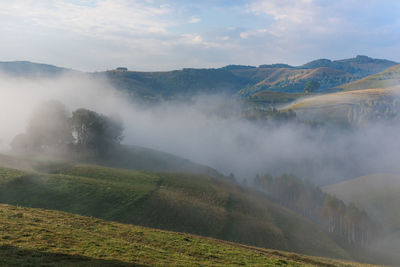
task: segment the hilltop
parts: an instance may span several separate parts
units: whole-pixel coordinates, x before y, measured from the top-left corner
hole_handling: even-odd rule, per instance
[[[0,232],[3,236],[0,240],[0,265],[34,265],[71,266],[132,266],[132,264],[139,266],[171,265],[176,266],[203,266],[207,265],[220,266],[244,265],[249,266],[338,266],[373,266],[369,265],[323,258],[310,257],[298,254],[247,246],[193,235],[170,232],[130,225],[104,221],[94,218],[80,216],[62,212],[47,210],[18,207],[0,204]]]
[[[35,63],[27,61],[12,61],[8,62],[0,62],[0,72],[10,75],[34,77],[53,76],[72,72],[76,73],[77,71],[70,69],[55,66],[49,64]]]

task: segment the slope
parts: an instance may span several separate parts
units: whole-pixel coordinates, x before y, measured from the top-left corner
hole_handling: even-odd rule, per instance
[[[374,59],[363,55],[359,55],[354,58],[340,60],[336,60],[332,61],[328,59],[322,59],[314,60],[299,67],[302,68],[309,68],[313,69],[316,68],[325,67],[343,71],[354,74],[357,74],[361,76],[367,76],[372,74],[377,73],[385,69],[397,64],[397,63],[389,60],[379,59]]]
[[[313,257],[241,245],[192,235],[163,231],[136,226],[117,223],[55,211],[18,207],[0,204],[0,264],[8,266],[36,266],[40,265],[63,266],[152,266],[234,266],[238,265],[253,266],[362,266],[371,266],[366,264],[360,264],[329,259]]]
[[[142,172],[85,165],[53,165],[48,168],[47,173],[28,173],[3,168],[0,174],[0,203],[59,210],[121,222],[218,238],[239,243],[316,255],[344,258],[350,258],[349,254],[342,249],[328,236],[315,225],[299,215],[272,202],[262,194],[226,180],[212,178],[208,176],[183,174]]]
[[[76,71],[52,65],[47,64],[35,63],[27,61],[11,61],[9,62],[0,62],[0,72],[10,75],[23,76],[35,76],[33,77],[42,76],[50,76],[62,74],[68,72],[76,72]]]
[[[375,248],[381,254],[393,262],[398,264],[400,261],[400,212],[399,208],[400,204],[400,174],[378,173],[380,174],[373,174],[356,178],[346,181],[324,187],[323,190],[340,198],[347,202],[353,202],[358,206],[363,208],[374,218],[381,223],[385,234],[380,242]]]
[[[284,64],[259,65],[259,67],[231,65],[220,68],[199,69],[189,68],[179,70],[156,72],[150,72],[111,70],[109,71],[89,73],[94,78],[108,79],[113,86],[129,94],[134,98],[155,101],[162,99],[182,99],[186,100],[198,94],[220,94],[235,95],[246,97],[264,90],[284,92],[302,92],[307,81],[318,81],[321,85],[320,89],[324,90],[339,86],[346,83],[357,80],[369,75],[374,74],[396,64],[392,61],[380,59],[375,59],[364,56],[358,56],[350,59],[332,61],[325,59],[316,60],[300,66],[295,67]],[[70,70],[49,65],[20,61],[14,62],[0,62],[0,71],[13,75],[38,76],[49,76],[64,73]]]
[[[397,112],[398,108],[396,99],[400,88],[382,88],[364,89],[326,94],[317,95],[301,98],[294,102],[282,108],[282,110],[291,109],[295,111],[298,118],[309,121],[316,121],[322,123],[331,123],[345,125],[356,123],[361,123],[368,119],[373,120],[374,118],[368,118],[373,114],[376,118],[385,119],[385,117],[390,115],[397,116]],[[386,114],[388,109],[391,113]]]
[[[356,56],[358,57],[348,59],[332,61],[328,59],[318,59],[297,67],[287,66],[281,64],[269,65],[262,65],[257,68],[237,69],[231,71],[241,77],[245,77],[251,81],[247,86],[239,91],[239,95],[248,96],[264,90],[291,93],[298,93],[303,92],[305,84],[309,81],[315,81],[320,83],[320,90],[323,91],[354,81],[358,80],[369,75],[377,73],[397,64],[396,62],[380,59],[375,59],[365,56]]]
[[[180,172],[204,174],[216,177],[223,176],[217,171],[210,167],[196,163],[184,158],[168,153],[148,148],[132,145],[119,145],[110,150],[108,156],[98,159],[87,157],[78,158],[78,155],[73,155],[70,160],[72,161],[103,165],[113,167],[137,170],[159,171],[170,172]],[[55,161],[57,157],[62,157],[53,154],[47,156],[43,153],[39,155],[8,155],[0,154],[0,166],[26,170],[33,170],[42,161]],[[59,159],[58,161],[63,161],[63,159]]]
[[[374,88],[387,88],[400,85],[400,64],[389,68],[381,72],[350,83],[339,86],[339,88],[345,91],[354,90]]]

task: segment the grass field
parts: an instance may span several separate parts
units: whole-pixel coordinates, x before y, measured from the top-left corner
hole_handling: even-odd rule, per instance
[[[381,72],[350,83],[339,86],[342,90],[346,91],[355,90],[365,89],[378,88],[387,88],[394,87],[400,85],[400,64],[391,67]]]
[[[87,165],[50,164],[47,168],[41,167],[42,173],[29,173],[0,167],[0,203],[29,207],[59,210],[99,218],[155,228],[196,234],[244,244],[322,256],[329,256],[350,259],[350,254],[336,244],[329,236],[312,223],[301,216],[271,201],[261,193],[238,185],[230,181],[202,175],[171,173],[160,173],[126,170]]]
[[[50,210],[26,208],[0,204],[0,265],[5,266],[145,266],[333,266],[369,266],[369,265],[322,258],[311,257],[298,254],[252,247],[213,239],[180,233],[170,232],[130,225],[104,221],[99,219]]]

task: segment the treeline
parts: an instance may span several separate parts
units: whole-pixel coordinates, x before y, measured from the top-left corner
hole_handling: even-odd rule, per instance
[[[241,117],[251,121],[272,121],[276,122],[285,121],[291,121],[296,119],[296,114],[292,109],[281,111],[275,108],[276,107],[261,108],[257,106],[251,106],[251,107],[247,109],[242,111],[241,116]]]
[[[74,152],[82,155],[98,157],[105,156],[110,148],[122,141],[123,137],[123,126],[122,121],[117,115],[111,116],[106,116],[87,109],[81,108],[69,113],[66,109],[63,104],[57,101],[48,101],[38,106],[29,119],[25,132],[15,136],[10,145],[15,152],[20,153],[41,153],[62,154]]]
[[[266,174],[262,176],[257,175],[254,180],[254,185],[281,204],[301,214],[322,227],[331,233],[340,237],[349,244],[354,245],[367,245],[378,238],[380,230],[379,226],[369,218],[366,212],[357,208],[354,204],[346,204],[337,198],[322,191],[319,187],[315,186],[306,180],[300,179],[292,175],[283,175],[276,177]]]

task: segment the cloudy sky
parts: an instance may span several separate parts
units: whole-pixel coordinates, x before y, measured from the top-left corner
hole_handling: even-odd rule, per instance
[[[352,57],[359,54],[400,61],[400,1],[396,0],[206,0],[199,1],[175,0],[18,0],[10,1],[0,0],[0,61],[25,60],[52,64],[87,71],[94,71],[110,69],[119,66],[126,66],[133,70],[168,70],[189,67],[218,67],[230,64],[259,65],[279,62],[299,65],[317,58],[341,59]]]

